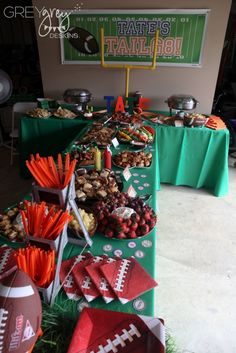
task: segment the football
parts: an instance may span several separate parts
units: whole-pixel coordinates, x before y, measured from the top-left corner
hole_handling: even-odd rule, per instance
[[[19,353],[26,353],[33,347],[37,339],[41,327],[42,313],[42,309],[40,297],[36,287],[28,275],[21,270],[17,269],[8,276],[3,278],[0,284],[0,328],[1,332],[0,339],[0,353],[6,353],[10,352]]]
[[[0,248],[0,280],[7,276],[13,271],[17,269],[16,258],[15,260],[14,254],[14,250],[6,245],[2,245]]]
[[[71,27],[68,31],[71,35],[71,37],[67,39],[73,47],[81,53],[88,55],[93,55],[99,52],[99,48],[98,43],[96,39],[91,33],[84,29],[80,27]]]
[[[129,353],[165,353],[165,328],[162,320],[154,317],[145,316],[141,316],[134,314],[124,313],[106,310],[91,308],[84,308],[78,321],[67,353],[102,353],[106,352]]]

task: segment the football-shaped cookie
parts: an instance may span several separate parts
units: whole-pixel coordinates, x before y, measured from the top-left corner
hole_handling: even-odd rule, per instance
[[[96,39],[91,33],[84,29],[80,27],[73,27],[68,30],[68,32],[73,36],[70,38],[68,38],[68,40],[73,47],[81,53],[88,55],[93,55],[99,52],[99,47]]]
[[[165,330],[163,320],[157,318],[146,316],[141,316],[134,314],[117,312],[106,310],[91,308],[84,308],[77,324],[67,353],[110,353],[114,352],[119,353],[165,353]]]
[[[33,347],[37,339],[39,331],[41,326],[42,312],[41,302],[38,291],[29,276],[22,271],[17,269],[8,276],[3,279],[0,283],[0,328],[1,332],[0,337],[0,353],[6,353],[10,352],[19,353],[26,353]]]

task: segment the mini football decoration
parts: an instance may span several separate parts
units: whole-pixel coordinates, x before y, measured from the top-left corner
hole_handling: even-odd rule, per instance
[[[16,260],[14,254],[14,250],[6,245],[4,245],[0,247],[0,280],[7,276],[13,271],[17,269],[17,265]]]
[[[96,38],[89,32],[83,28],[79,27],[73,27],[68,30],[68,32],[73,36],[70,38],[68,38],[68,40],[73,47],[81,53],[88,55],[93,55],[99,52],[99,47]]]
[[[151,277],[135,258],[131,257],[127,259],[120,259],[114,262],[101,266],[100,268],[108,282],[122,304],[125,304],[130,301],[134,299],[143,293],[153,288],[157,285],[156,281]]]
[[[84,308],[78,321],[67,353],[102,353],[106,352],[127,353],[165,353],[165,328],[162,320],[147,316],[140,316],[135,314],[131,314],[91,308]]]
[[[28,275],[22,271],[17,269],[8,276],[3,279],[0,284],[0,327],[1,331],[0,338],[0,353],[6,353],[10,352],[19,353],[26,353],[33,347],[38,337],[40,331],[42,316],[42,309],[41,302],[38,291],[34,284]]]

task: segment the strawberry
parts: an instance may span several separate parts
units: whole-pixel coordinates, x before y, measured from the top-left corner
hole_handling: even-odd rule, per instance
[[[137,235],[135,231],[131,231],[129,234],[129,238],[137,238]]]
[[[128,227],[125,225],[124,224],[123,231],[123,232],[127,234],[129,231],[130,230],[129,227]]]
[[[120,232],[119,234],[118,232],[117,238],[120,239],[126,239],[126,236],[124,232]]]
[[[112,238],[114,236],[114,232],[111,230],[106,230],[105,235],[110,238]]]
[[[151,217],[150,212],[146,211],[144,215],[144,219],[147,221],[151,219]]]
[[[102,223],[104,226],[108,224],[108,219],[107,218],[103,218]]]
[[[146,224],[145,224],[141,226],[140,230],[143,235],[147,234],[150,230],[149,226]]]
[[[138,229],[138,224],[137,223],[133,223],[130,228],[131,231],[136,231],[137,227]]]
[[[127,219],[126,222],[127,226],[130,227],[132,223],[131,219]]]
[[[142,226],[146,224],[144,217],[143,219],[142,217],[138,223],[141,227]]]
[[[137,213],[133,213],[130,218],[132,222],[139,222],[140,218],[140,217]]]
[[[100,213],[97,217],[98,221],[100,221],[104,218],[104,214],[102,213]]]

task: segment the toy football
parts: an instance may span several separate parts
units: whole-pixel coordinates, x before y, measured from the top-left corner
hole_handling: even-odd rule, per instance
[[[84,308],[77,324],[67,353],[110,353],[114,352],[119,353],[165,353],[165,329],[162,320],[153,317],[117,312],[106,310],[91,308]]]
[[[75,49],[84,54],[89,55],[93,55],[99,52],[99,47],[96,39],[91,33],[84,29],[80,27],[73,27],[68,30],[68,31],[72,36],[72,37],[68,39],[70,43]]]
[[[38,337],[40,331],[42,316],[42,310],[40,297],[37,289],[29,276],[22,271],[17,269],[8,276],[3,278],[0,284],[0,328],[1,332],[0,337],[0,353],[26,353],[33,347]]]
[[[0,280],[9,275],[12,271],[16,270],[17,266],[15,257],[14,256],[14,250],[6,245],[2,245],[0,248]]]

